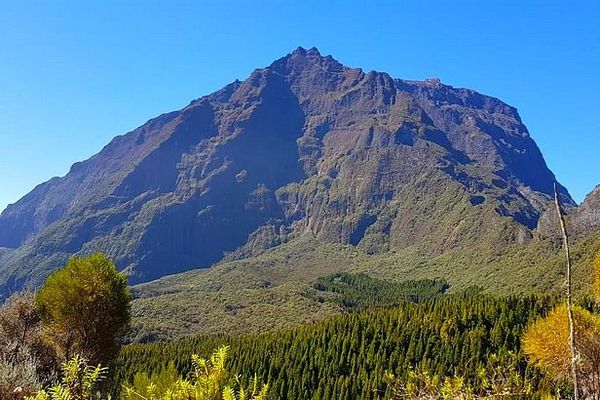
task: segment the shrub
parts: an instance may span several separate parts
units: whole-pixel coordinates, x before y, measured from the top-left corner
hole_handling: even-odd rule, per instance
[[[168,369],[172,372],[158,374],[151,377],[144,373],[135,375],[133,386],[125,385],[123,396],[124,400],[265,400],[268,392],[268,385],[260,385],[256,376],[247,390],[243,388],[238,377],[233,377],[235,384],[240,388],[236,391],[232,386],[225,384],[230,377],[225,367],[228,350],[228,346],[222,346],[207,360],[196,355],[192,356],[193,371],[190,379],[175,378],[173,366]]]
[[[491,355],[488,360],[486,367],[479,368],[477,375],[479,383],[475,386],[470,386],[462,376],[440,376],[421,370],[410,370],[405,380],[398,379],[392,374],[387,372],[385,377],[388,384],[389,398],[395,400],[405,399],[422,400],[465,400],[488,399],[530,399],[532,394],[532,385],[518,372],[519,359],[515,354],[509,353],[502,357]],[[548,394],[544,399],[553,399]]]
[[[41,378],[38,373],[38,366],[37,362],[29,348],[22,346],[18,346],[13,343],[9,343],[0,356],[0,399],[20,398],[26,395],[31,394],[42,387],[43,383]]]
[[[557,379],[570,380],[571,356],[569,345],[569,331],[566,305],[555,308],[547,317],[538,320],[529,326],[523,337],[523,350],[535,364],[545,369]],[[575,339],[577,346],[578,359],[577,366],[579,370],[581,388],[585,394],[600,394],[600,315],[596,315],[576,306],[574,312]]]
[[[43,340],[42,329],[39,315],[35,307],[33,294],[29,293],[19,293],[10,297],[5,303],[0,306],[0,399],[17,398],[30,394],[44,385],[50,383],[55,376],[58,365],[53,351]]]
[[[109,397],[103,397],[99,390],[99,384],[106,377],[107,369],[99,365],[95,367],[90,366],[85,359],[75,356],[70,360],[62,364],[62,378],[60,383],[53,385],[46,390],[41,390],[35,395],[30,397],[26,397],[26,400],[100,400],[105,399],[109,400]]]
[[[113,263],[103,255],[98,253],[86,258],[71,258],[66,266],[50,275],[36,297],[36,303],[46,330],[48,339],[54,346],[58,354],[64,359],[70,359],[74,354],[78,354],[94,364],[101,363],[106,364],[111,361],[118,352],[120,341],[126,330],[130,319],[130,295],[125,276],[119,273]]]

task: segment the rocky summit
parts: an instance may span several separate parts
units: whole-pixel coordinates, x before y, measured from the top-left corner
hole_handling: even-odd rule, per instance
[[[90,159],[74,164],[66,176],[42,183],[16,203],[11,205],[0,215],[0,293],[4,296],[24,287],[34,287],[72,255],[103,251],[128,273],[132,284],[191,269],[208,267],[224,259],[245,259],[300,237],[327,243],[352,245],[365,254],[379,254],[411,247],[432,258],[457,248],[479,245],[525,244],[537,239],[539,218],[552,206],[555,178],[516,110],[496,98],[444,84],[437,79],[418,81],[396,79],[387,74],[347,67],[316,50],[299,48],[265,68],[255,70],[245,81],[235,81],[214,93],[191,102],[186,108],[156,117],[135,130],[117,137]],[[559,185],[560,197],[566,208],[576,206],[566,189]],[[579,218],[598,220],[598,214],[584,209]]]

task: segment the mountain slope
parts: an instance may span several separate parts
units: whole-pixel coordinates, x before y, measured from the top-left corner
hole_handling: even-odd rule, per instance
[[[595,189],[586,196],[582,204],[575,210],[570,218],[570,225],[574,234],[578,237],[584,237],[600,230],[600,184]]]
[[[41,184],[17,203],[8,207],[0,216],[0,247],[13,248],[0,256],[0,292],[5,295],[24,286],[34,286],[72,254],[104,251],[130,274],[131,282],[142,282],[187,269],[210,266],[232,252],[231,258],[246,258],[303,235],[313,236],[324,243],[350,244],[372,255],[416,246],[433,258],[452,249],[528,242],[532,239],[540,217],[549,207],[555,179],[515,109],[494,98],[466,89],[456,89],[432,79],[424,82],[397,80],[385,74],[346,67],[315,50],[298,49],[266,68],[255,70],[245,82],[233,82],[219,91],[194,101],[182,110],[163,115],[114,140],[89,160],[75,164],[67,175]],[[565,188],[559,186],[562,199],[566,205],[575,205]]]

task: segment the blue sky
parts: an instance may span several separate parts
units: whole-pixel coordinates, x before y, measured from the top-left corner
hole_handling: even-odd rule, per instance
[[[93,155],[114,136],[131,130],[157,114],[179,108],[237,78],[244,79],[254,68],[264,66],[298,47],[318,47],[323,54],[331,54],[342,63],[367,70],[386,71],[395,77],[410,79],[441,78],[444,83],[459,87],[468,87],[499,98],[517,107],[552,170],[578,201],[599,182],[600,121],[598,100],[600,95],[600,1],[502,1],[299,1],[98,1],[24,1],[0,2],[0,210],[52,176],[64,175],[72,163]]]

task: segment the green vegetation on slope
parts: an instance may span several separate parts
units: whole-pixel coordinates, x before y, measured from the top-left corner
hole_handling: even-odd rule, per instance
[[[564,259],[560,246],[549,240],[539,240],[526,245],[493,245],[477,243],[470,248],[453,248],[435,258],[428,254],[428,248],[413,246],[380,254],[370,255],[356,247],[323,243],[314,238],[303,236],[256,257],[219,264],[209,269],[197,270],[175,275],[134,287],[136,298],[132,304],[134,333],[132,337],[135,341],[161,340],[197,334],[232,334],[273,331],[327,319],[344,311],[337,300],[328,296],[314,296],[314,286],[322,277],[341,272],[360,273],[394,284],[409,280],[434,279],[443,278],[450,286],[449,291],[455,293],[473,286],[481,287],[485,293],[500,294],[513,294],[562,291]],[[592,282],[591,268],[593,255],[600,251],[600,233],[574,244],[572,251],[574,266],[574,280],[580,291],[588,290]]]
[[[227,336],[207,336],[184,339],[165,344],[130,345],[124,348],[117,363],[120,382],[132,381],[137,372],[158,373],[172,362],[175,368],[183,374],[190,370],[189,353],[209,354],[214,348],[224,344],[231,346],[232,369],[246,377],[257,374],[259,379],[269,384],[276,399],[364,399],[383,398],[387,389],[384,379],[385,371],[389,371],[404,380],[411,369],[415,368],[443,376],[463,375],[468,384],[476,386],[480,384],[477,370],[486,366],[492,353],[505,360],[518,360],[517,372],[532,381],[535,399],[553,386],[537,370],[529,366],[521,356],[520,337],[528,322],[548,311],[554,302],[550,299],[533,296],[496,298],[479,294],[441,296],[418,304],[406,302],[391,310],[378,309],[347,314],[314,324],[283,331],[257,335]]]
[[[315,292],[309,294],[316,297],[317,301],[324,302],[326,298],[335,301],[346,311],[359,311],[377,307],[382,308],[390,308],[398,305],[406,301],[416,302],[432,298],[445,292],[449,287],[445,281],[439,280],[431,280],[409,281],[398,283],[388,282],[373,278],[363,273],[356,274],[342,273],[337,273],[319,279],[314,286]]]
[[[200,393],[207,388],[198,373],[218,364],[220,371],[225,371],[223,352],[231,348],[233,361],[227,367],[245,378],[219,374],[208,396],[190,397],[202,399],[243,397],[241,388],[249,387],[259,398],[265,394],[258,382],[265,382],[270,389],[268,394],[275,399],[369,399],[432,398],[430,394],[440,392],[442,399],[472,399],[509,393],[516,399],[548,399],[560,392],[559,398],[569,394],[567,334],[564,312],[551,311],[557,303],[557,297],[536,295],[495,297],[484,293],[478,288],[445,295],[449,284],[441,280],[386,282],[361,273],[345,272],[319,277],[304,297],[320,303],[328,302],[349,312],[327,320],[299,327],[261,334],[197,336],[169,343],[135,344],[123,349],[111,365],[111,378],[100,390],[118,396],[121,388],[134,388],[120,395],[157,399],[185,398],[190,390]],[[29,357],[15,358],[15,349],[27,351],[44,342],[50,344],[51,358],[71,360],[64,365],[61,384],[39,392],[36,399],[47,399],[51,392],[90,389],[104,369],[87,364],[78,357],[108,348],[102,335],[90,336],[91,332],[103,332],[106,318],[94,318],[102,312],[118,315],[120,307],[112,308],[109,303],[129,300],[122,277],[107,258],[99,254],[85,259],[74,259],[50,277],[37,298],[36,309],[30,296],[14,297],[0,309],[0,339],[7,341],[0,361],[24,372],[33,370],[35,383],[21,374],[4,390],[9,390],[21,381],[29,385],[27,392],[42,386],[42,378],[57,382],[57,375],[43,376],[45,367],[39,351],[30,352]],[[576,321],[585,322],[576,329],[584,377],[583,394],[597,393],[597,359],[600,335],[598,315],[578,307]],[[69,369],[94,379],[90,385],[71,384]],[[595,286],[600,287],[600,257],[589,267],[596,270]],[[189,354],[210,354],[216,347],[221,349],[209,362]],[[69,340],[61,343],[43,336],[60,321],[52,336]],[[588,297],[582,304],[594,311],[598,306]],[[58,310],[68,310],[66,314],[48,313],[50,304]],[[91,395],[79,393],[73,399],[87,400]],[[20,360],[34,368],[23,369]],[[230,383],[241,389],[237,392],[230,388]],[[524,358],[524,352],[532,359],[530,363]],[[86,283],[96,284],[93,291]],[[50,358],[48,366],[56,365]],[[108,336],[111,342],[118,337]]]
[[[224,263],[208,269],[192,271],[134,287],[134,299],[132,306],[133,339],[138,341],[161,340],[191,335],[196,332],[211,334],[273,331],[323,320],[339,313],[339,306],[333,302],[320,303],[306,296],[312,285],[319,277],[337,272],[341,265],[353,265],[354,259],[360,257],[360,251],[342,245],[323,245],[313,240],[302,240],[286,244],[256,258]]]

